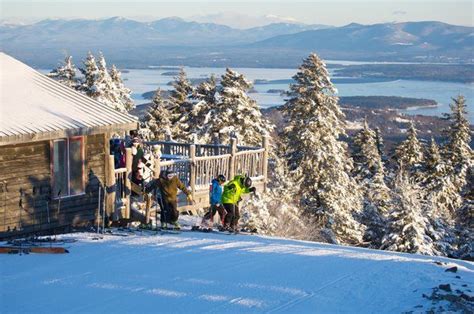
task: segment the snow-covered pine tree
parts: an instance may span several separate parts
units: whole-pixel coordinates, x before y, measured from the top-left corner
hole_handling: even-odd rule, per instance
[[[443,150],[443,154],[448,162],[453,168],[453,180],[460,192],[465,187],[470,174],[474,176],[473,170],[474,164],[474,157],[473,152],[470,146],[471,138],[471,133],[469,123],[466,117],[467,113],[465,100],[464,96],[460,95],[456,98],[453,98],[453,104],[450,105],[451,109],[451,114],[445,115],[450,122],[448,129],[445,132],[448,138],[447,142]]]
[[[65,85],[74,89],[78,89],[79,81],[76,75],[77,70],[75,66],[72,61],[72,56],[66,56],[63,64],[58,66],[57,68],[52,70],[47,76],[50,77]]]
[[[80,69],[81,73],[85,76],[80,90],[86,93],[90,97],[96,97],[97,95],[96,87],[96,83],[99,71],[97,65],[94,55],[89,51],[87,56],[85,60],[83,61],[84,67]]]
[[[456,226],[456,232],[458,236],[458,251],[457,255],[462,258],[473,259],[474,257],[473,231],[474,227],[474,198],[473,194],[474,178],[474,157],[473,152],[470,146],[471,138],[471,133],[469,123],[466,117],[467,116],[466,103],[464,96],[460,95],[456,98],[453,98],[453,103],[450,105],[451,109],[451,113],[445,116],[450,123],[449,127],[445,130],[448,140],[442,151],[446,161],[451,167],[451,178],[458,192],[464,197],[463,204],[456,212],[457,223]]]
[[[462,205],[462,199],[460,194],[453,181],[452,172],[452,167],[442,159],[439,148],[433,138],[426,154],[424,171],[422,174],[422,179],[421,184],[425,192],[426,207],[425,211],[431,220],[434,229],[431,236],[435,239],[435,245],[438,251],[443,255],[450,256],[454,254],[455,238],[454,228],[455,222],[455,211]]]
[[[389,216],[388,228],[388,232],[382,240],[382,244],[381,248],[394,251],[432,255],[439,255],[430,236],[432,232],[432,228],[429,220],[424,213],[423,195],[419,186],[404,173],[404,167],[400,168],[395,181],[392,210]]]
[[[249,197],[242,205],[242,217],[241,221],[243,226],[251,230],[256,229],[258,233],[263,234],[305,240],[320,241],[326,241],[320,235],[317,229],[317,225],[312,217],[303,213],[300,208],[299,203],[294,194],[294,187],[291,180],[288,179],[288,173],[285,159],[278,157],[276,147],[280,147],[282,143],[274,143],[270,145],[269,174],[269,183],[266,192],[261,195]]]
[[[125,111],[127,112],[135,108],[135,105],[131,97],[131,90],[125,86],[121,77],[121,72],[117,69],[115,65],[112,65],[111,69],[110,70],[110,76],[115,86],[115,89],[118,95],[118,98],[120,102],[120,105],[117,105],[121,108],[123,108],[124,109],[120,111]]]
[[[166,140],[167,135],[171,135],[171,130],[172,126],[169,118],[170,114],[167,108],[166,100],[163,99],[161,90],[162,89],[158,88],[155,93],[153,97],[152,102],[141,122],[141,128],[148,129],[151,133],[150,139],[159,140]]]
[[[196,102],[192,109],[188,120],[191,127],[191,132],[197,134],[198,141],[202,143],[211,143],[213,140],[213,134],[218,133],[219,129],[214,128],[213,118],[213,114],[218,108],[218,98],[216,79],[213,74],[209,79],[201,83],[194,89],[193,98]]]
[[[170,96],[167,103],[169,114],[170,112],[170,120],[172,124],[171,134],[173,139],[185,140],[189,141],[191,130],[193,126],[189,124],[188,119],[193,107],[191,99],[193,91],[193,88],[183,68],[181,68],[180,71],[173,84],[174,89],[170,92]]]
[[[397,146],[395,154],[397,161],[399,166],[403,166],[411,177],[418,179],[423,160],[423,148],[417,137],[417,132],[414,125],[413,121],[412,121],[409,128],[407,132],[407,138]]]
[[[116,87],[108,71],[105,58],[101,52],[98,59],[97,66],[98,70],[94,87],[95,92],[92,97],[98,101],[103,103],[113,108],[118,111],[123,112],[127,112],[121,101],[119,92]]]
[[[426,155],[425,166],[425,170],[423,174],[423,179],[422,183],[427,195],[427,199],[433,211],[433,214],[437,217],[441,217],[451,224],[454,222],[455,211],[462,203],[461,195],[453,180],[452,173],[452,167],[442,159],[439,148],[433,138],[432,138],[430,146]]]
[[[384,153],[384,149],[385,147],[384,142],[381,131],[379,127],[376,127],[375,129],[376,139],[376,143],[379,154],[383,159]]]
[[[268,135],[274,126],[266,120],[262,115],[260,109],[255,101],[248,96],[247,92],[253,85],[241,74],[227,68],[221,79],[221,85],[219,89],[219,102],[208,119],[211,124],[210,128],[219,132],[224,143],[228,142],[229,138],[233,136],[237,137],[239,144],[243,145],[256,146],[262,142],[262,136]]]
[[[296,83],[291,85],[290,98],[286,103],[283,110],[288,124],[282,135],[291,176],[295,184],[295,197],[299,197],[304,207],[314,213],[320,213],[326,217],[327,234],[330,241],[342,243],[357,244],[362,243],[363,227],[355,218],[362,208],[362,197],[360,189],[355,181],[349,174],[352,169],[352,160],[347,151],[347,144],[338,138],[345,133],[344,126],[345,117],[338,104],[338,99],[334,94],[336,90],[331,82],[325,65],[316,54],[311,54],[301,65],[297,74],[293,78]]]
[[[354,154],[354,173],[356,179],[362,187],[364,195],[364,209],[360,219],[367,227],[364,237],[365,242],[370,242],[372,247],[380,247],[383,234],[385,233],[385,216],[388,212],[390,205],[390,190],[385,183],[385,173],[381,157],[377,144],[377,133],[371,129],[365,120],[364,128],[355,135],[354,140],[355,151]]]
[[[456,253],[456,257],[469,260],[474,262],[474,193],[472,190],[466,197],[465,201],[462,207],[458,210],[457,215],[457,222],[456,227],[458,235],[458,249]]]

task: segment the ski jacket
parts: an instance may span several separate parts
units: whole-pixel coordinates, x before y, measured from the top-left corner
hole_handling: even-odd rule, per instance
[[[249,188],[247,188],[241,183],[243,176],[239,175],[236,175],[233,180],[227,183],[224,187],[224,188],[222,196],[222,203],[225,204],[236,204],[240,201],[241,197],[241,194],[246,193],[250,193]]]
[[[177,176],[175,176],[170,179],[161,177],[153,180],[149,183],[145,189],[145,192],[148,193],[157,188],[159,188],[162,196],[166,201],[171,202],[176,202],[178,189],[179,189],[189,197],[190,193],[186,188],[185,185],[181,182]]]
[[[219,183],[217,179],[213,179],[211,184],[210,193],[210,204],[213,205],[221,204],[221,201],[223,190],[222,186]]]

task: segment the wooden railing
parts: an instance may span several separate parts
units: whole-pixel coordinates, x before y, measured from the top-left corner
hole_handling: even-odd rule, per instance
[[[158,178],[161,171],[170,170],[174,171],[182,182],[189,187],[196,204],[191,205],[182,202],[178,204],[180,210],[189,210],[194,212],[198,208],[208,207],[208,191],[211,180],[221,174],[225,175],[230,180],[237,174],[251,176],[258,190],[262,191],[266,190],[267,182],[268,156],[268,138],[264,137],[262,147],[240,147],[240,152],[235,139],[231,139],[231,145],[212,145],[188,144],[172,142],[147,142],[146,145],[153,146],[155,157],[152,172],[154,178]],[[112,169],[111,181],[115,186],[112,190],[115,194],[113,198],[116,204],[118,200],[128,199],[125,203],[126,210],[122,217],[130,218],[131,164],[132,155],[131,149],[127,148],[127,168]],[[161,159],[161,152],[168,158],[172,154],[181,158]]]

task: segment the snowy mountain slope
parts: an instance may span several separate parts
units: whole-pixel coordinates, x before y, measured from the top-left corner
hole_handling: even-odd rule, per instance
[[[421,294],[430,295],[433,287],[449,283],[453,290],[459,289],[472,296],[474,277],[474,264],[450,259],[396,253],[256,236],[210,234],[191,232],[184,232],[178,235],[133,235],[126,237],[106,236],[101,240],[93,240],[94,234],[82,233],[63,236],[76,237],[79,241],[70,245],[70,253],[63,255],[0,255],[0,307],[3,313],[102,313],[107,312],[166,313],[175,312],[208,313],[246,313],[250,312],[281,313],[326,313],[341,312],[364,313],[398,313],[411,310],[425,311],[433,307],[446,306],[440,303],[434,305]],[[446,272],[447,267],[458,266],[458,273]]]

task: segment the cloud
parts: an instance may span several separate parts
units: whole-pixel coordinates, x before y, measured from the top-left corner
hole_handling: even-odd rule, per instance
[[[408,13],[405,11],[398,10],[393,12],[392,11],[392,15],[405,15]]]

